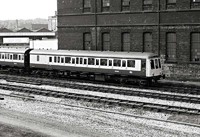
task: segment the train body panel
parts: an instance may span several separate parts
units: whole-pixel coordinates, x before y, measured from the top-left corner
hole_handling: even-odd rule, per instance
[[[26,60],[25,58],[27,54],[28,54],[30,53],[25,54],[27,50],[30,50],[28,49],[22,49],[6,48],[0,48],[0,64],[1,66],[14,67],[21,68],[25,68],[25,60]]]

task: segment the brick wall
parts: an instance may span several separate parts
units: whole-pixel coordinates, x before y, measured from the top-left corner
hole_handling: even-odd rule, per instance
[[[143,33],[148,32],[152,33],[153,41],[153,48],[152,52],[159,54],[161,57],[164,64],[165,62],[164,69],[165,73],[171,78],[176,79],[184,79],[188,78],[193,79],[199,79],[200,62],[195,64],[190,61],[191,40],[190,36],[192,32],[200,32],[200,9],[195,9],[197,10],[190,9],[190,0],[177,0],[176,9],[174,10],[166,10],[166,0],[160,0],[160,17],[157,11],[158,9],[158,0],[153,0],[153,7],[152,11],[143,11],[142,4],[142,0],[131,0],[130,12],[121,12],[121,0],[110,0],[110,12],[104,13],[101,12],[101,0],[96,0],[97,10],[95,8],[95,0],[91,0],[91,13],[83,13],[83,5],[82,0],[63,0],[58,2],[58,31],[59,49],[72,49],[79,50],[83,49],[83,34],[86,32],[90,32],[92,35],[92,46],[91,50],[102,50],[102,38],[101,36],[103,32],[109,32],[111,40],[111,51],[121,51],[121,34],[124,32],[130,32],[131,42],[131,46],[130,51],[134,51],[139,52],[143,51]],[[177,39],[177,62],[171,63],[166,60],[167,45],[166,44],[166,34],[169,32],[175,32]],[[160,32],[158,32],[158,27],[160,28]],[[97,11],[97,14],[94,12]]]

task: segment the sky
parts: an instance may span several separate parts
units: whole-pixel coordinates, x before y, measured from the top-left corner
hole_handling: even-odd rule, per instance
[[[0,0],[0,6],[1,4],[0,11],[0,20],[9,20],[24,19],[28,19],[43,18],[47,19],[49,15],[50,16],[54,16],[57,9],[57,0]]]

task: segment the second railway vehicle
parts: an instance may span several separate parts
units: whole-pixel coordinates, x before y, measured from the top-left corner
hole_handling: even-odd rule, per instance
[[[150,85],[152,81],[156,81],[163,77],[164,79],[164,75],[162,69],[160,58],[155,54],[151,53],[139,52],[127,52],[97,51],[85,51],[63,50],[44,50],[22,49],[17,49],[11,48],[9,49],[0,49],[0,65],[4,68],[8,68],[12,70],[17,68],[23,71],[30,73],[34,72],[45,73],[58,73],[64,75],[75,75],[77,76],[84,75],[88,77],[93,78],[97,80],[105,81],[107,79],[113,79],[119,81],[135,81],[140,83],[144,83]]]

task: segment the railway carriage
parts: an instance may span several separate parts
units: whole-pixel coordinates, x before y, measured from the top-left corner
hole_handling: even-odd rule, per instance
[[[159,57],[152,53],[130,52],[119,52],[103,51],[105,52],[97,51],[75,51],[69,50],[71,51],[63,50],[31,50],[30,53],[30,67],[32,70],[37,69],[46,70],[50,70],[62,72],[66,72],[68,74],[76,73],[78,75],[85,74],[90,76],[92,75],[97,80],[104,80],[107,78],[112,78],[120,80],[139,80],[140,82],[143,80],[149,82],[160,79],[163,75],[162,73],[162,69]]]
[[[29,53],[30,49],[20,48],[19,49],[13,48],[0,48],[0,66],[4,68],[12,68],[14,69],[19,68],[23,69],[25,68],[29,68]]]

